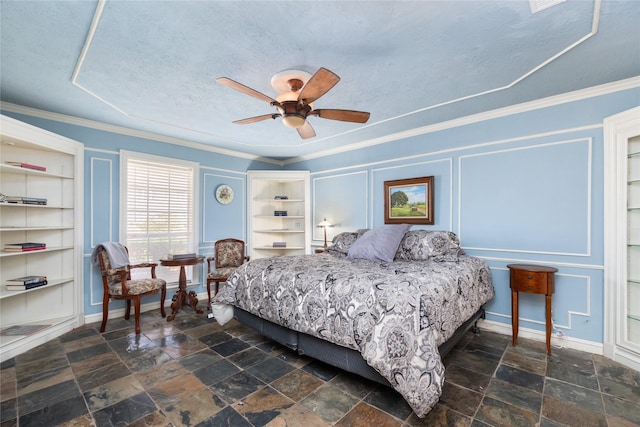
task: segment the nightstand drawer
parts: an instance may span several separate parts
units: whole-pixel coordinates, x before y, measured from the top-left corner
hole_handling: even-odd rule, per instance
[[[545,294],[547,293],[548,279],[547,281],[548,275],[546,272],[540,272],[517,270],[513,271],[513,279],[511,285],[513,290],[523,292]]]

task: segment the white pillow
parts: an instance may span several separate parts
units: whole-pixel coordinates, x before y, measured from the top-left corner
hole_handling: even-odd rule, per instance
[[[234,310],[232,305],[215,302],[211,304],[211,309],[214,316],[217,322],[222,326],[233,318]]]
[[[406,232],[411,228],[411,224],[391,224],[369,230],[353,243],[348,252],[347,258],[352,259],[358,258],[372,260],[380,260],[388,262],[393,261],[395,255],[401,240]]]

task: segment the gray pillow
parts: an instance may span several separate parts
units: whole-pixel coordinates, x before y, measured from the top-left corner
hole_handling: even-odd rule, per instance
[[[399,244],[406,232],[411,228],[411,224],[392,224],[369,230],[353,243],[348,251],[347,258],[352,259],[356,258],[374,260],[380,260],[388,262],[393,261],[395,255]]]
[[[407,232],[401,241],[397,249],[395,256],[395,260],[412,261],[423,261],[429,259],[439,262],[450,261],[458,261],[458,257],[465,253],[460,247],[460,242],[456,234],[450,231],[434,230],[412,230]]]

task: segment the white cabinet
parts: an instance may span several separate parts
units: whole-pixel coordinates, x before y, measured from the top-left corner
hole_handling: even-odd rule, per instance
[[[252,259],[275,256],[309,254],[311,237],[310,229],[309,171],[248,171],[249,240],[249,254]]]
[[[30,349],[83,324],[82,307],[82,210],[83,145],[71,140],[5,116],[0,116],[0,194],[14,198],[41,199],[41,204],[0,202],[0,352],[3,361]],[[6,281],[25,276],[45,276],[48,284],[27,290],[8,290]],[[25,242],[45,243],[46,249],[18,252],[5,251],[7,245]],[[47,170],[36,170],[33,166]],[[26,166],[13,166],[22,163]]]

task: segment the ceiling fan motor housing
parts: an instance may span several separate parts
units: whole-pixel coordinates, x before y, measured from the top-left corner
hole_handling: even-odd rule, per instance
[[[297,101],[284,101],[275,106],[282,116],[284,125],[291,128],[298,128],[304,125],[307,116],[312,108],[307,104],[300,103]]]

